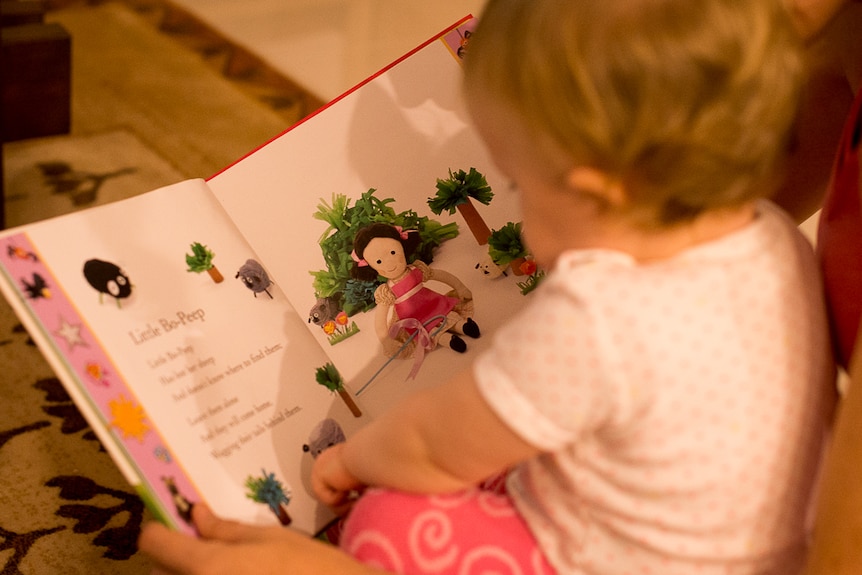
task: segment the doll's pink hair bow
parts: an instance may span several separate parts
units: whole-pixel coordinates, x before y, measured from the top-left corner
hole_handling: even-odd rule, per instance
[[[402,227],[397,225],[393,225],[394,228],[398,231],[400,236],[402,240],[404,240],[408,239],[409,233],[410,232],[404,231]]]
[[[357,255],[355,250],[353,250],[350,255],[353,260],[354,260],[358,267],[366,267],[369,265],[367,261],[363,258],[359,258],[359,256]]]

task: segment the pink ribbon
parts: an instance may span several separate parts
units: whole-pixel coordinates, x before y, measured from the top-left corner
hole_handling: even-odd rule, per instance
[[[354,250],[350,253],[351,257],[356,263],[358,267],[366,267],[369,265],[367,261],[363,258],[359,258],[355,250]]]
[[[417,318],[407,318],[394,322],[390,327],[389,334],[390,338],[395,339],[401,329],[414,329],[415,331],[411,336],[416,342],[414,353],[414,363],[407,379],[414,379],[418,372],[424,360],[424,353],[434,348],[434,344],[429,333],[424,325]]]
[[[392,227],[394,227],[399,233],[401,238],[404,240],[408,239],[409,233],[409,232],[404,231],[402,227],[397,225],[393,225]]]

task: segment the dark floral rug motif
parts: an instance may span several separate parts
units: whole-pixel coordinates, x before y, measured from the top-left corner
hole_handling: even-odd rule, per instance
[[[91,205],[97,200],[99,191],[105,182],[109,179],[135,172],[135,168],[131,167],[122,168],[105,172],[93,172],[77,170],[66,161],[57,161],[41,162],[37,164],[45,182],[51,189],[54,194],[63,194],[69,197],[74,207]]]
[[[4,366],[0,379],[0,487],[0,575],[24,575],[48,573],[91,574],[146,573],[149,565],[136,552],[136,541],[146,514],[143,504],[119,472],[7,304],[4,300],[0,305],[0,365]]]

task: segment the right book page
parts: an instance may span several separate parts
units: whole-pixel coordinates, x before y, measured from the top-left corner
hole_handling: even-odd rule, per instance
[[[447,179],[453,173],[475,169],[485,177],[494,194],[489,203],[472,202],[481,217],[492,231],[521,221],[516,196],[510,182],[497,170],[470,122],[461,95],[461,54],[469,48],[469,37],[476,20],[466,18],[437,38],[431,40],[295,127],[209,180],[209,185],[299,313],[311,312],[323,296],[313,274],[328,268],[321,242],[336,231],[314,214],[340,212],[339,202],[354,206],[370,191],[397,214],[410,211],[444,225],[457,224],[459,235],[445,241],[435,250],[432,266],[455,275],[473,292],[476,321],[484,333],[480,339],[467,339],[466,354],[440,347],[428,353],[415,379],[407,379],[413,366],[413,359],[388,360],[374,331],[374,309],[350,314],[359,332],[332,346],[320,325],[308,321],[308,328],[331,359],[368,416],[375,417],[407,394],[448,377],[471,364],[477,353],[488,346],[497,327],[527,300],[519,284],[528,280],[511,265],[504,276],[488,264],[489,249],[474,237],[460,211],[434,213],[427,200],[436,196],[438,179]]]

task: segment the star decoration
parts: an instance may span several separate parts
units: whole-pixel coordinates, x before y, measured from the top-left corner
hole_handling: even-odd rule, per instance
[[[53,333],[58,337],[65,340],[70,350],[76,346],[87,347],[86,343],[81,336],[80,332],[82,328],[82,324],[72,324],[68,322],[62,316],[60,319],[60,328]]]

